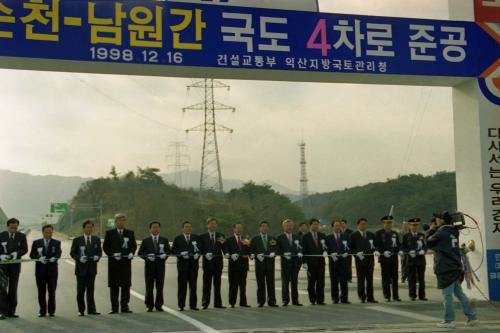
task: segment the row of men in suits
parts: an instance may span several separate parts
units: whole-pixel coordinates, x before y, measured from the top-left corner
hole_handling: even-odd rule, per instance
[[[246,296],[246,282],[250,259],[254,259],[257,284],[257,300],[260,308],[266,303],[272,307],[276,306],[275,283],[275,257],[281,256],[282,303],[285,307],[290,303],[300,307],[298,292],[298,276],[302,265],[307,272],[309,301],[313,304],[324,305],[325,257],[329,258],[331,296],[334,303],[349,303],[347,283],[350,279],[350,261],[354,255],[358,282],[358,295],[362,302],[376,302],[373,296],[373,279],[374,257],[378,257],[382,270],[382,279],[384,298],[398,300],[398,255],[402,250],[410,254],[410,297],[415,300],[417,280],[419,284],[418,298],[425,300],[425,285],[424,278],[426,249],[423,234],[417,233],[419,219],[411,220],[412,232],[404,235],[402,244],[392,228],[393,217],[387,216],[381,219],[385,227],[374,234],[368,231],[367,219],[358,219],[356,232],[347,229],[344,221],[332,222],[332,233],[328,236],[318,231],[320,224],[316,218],[310,221],[310,232],[301,224],[299,234],[293,234],[294,222],[288,219],[282,222],[283,233],[276,237],[269,235],[269,224],[265,220],[259,224],[259,234],[251,239],[243,236],[243,224],[233,224],[233,235],[227,238],[217,230],[217,221],[211,217],[207,221],[207,232],[199,236],[192,234],[191,222],[182,223],[182,234],[175,238],[171,248],[167,238],[160,236],[160,222],[150,222],[150,235],[142,241],[138,254],[145,262],[146,297],[145,302],[148,311],[163,311],[163,290],[165,275],[165,263],[170,253],[177,257],[178,282],[178,305],[180,310],[184,310],[189,286],[189,308],[198,311],[196,286],[200,257],[202,257],[203,277],[202,307],[206,309],[210,303],[213,286],[215,308],[223,308],[221,294],[221,280],[224,258],[228,259],[229,291],[229,305],[234,308],[239,294],[239,306],[248,307]],[[121,312],[130,313],[131,262],[137,249],[134,232],[125,228],[126,216],[118,213],[115,217],[115,228],[106,232],[103,248],[108,258],[108,285],[110,289],[111,307],[110,314]],[[93,234],[93,223],[87,220],[83,225],[83,235],[73,240],[70,253],[75,262],[75,273],[77,280],[77,300],[79,316],[84,316],[85,309],[89,315],[98,315],[93,294],[98,261],[102,258],[101,240]],[[57,260],[61,255],[60,241],[52,239],[52,226],[43,226],[43,239],[35,240],[29,257],[36,260],[36,277],[39,294],[40,316],[55,315],[55,291],[57,284]],[[20,257],[27,252],[26,239],[21,233],[12,232],[20,223],[8,223],[10,232],[0,234],[0,239],[4,251],[0,252],[0,261],[9,253],[18,252],[8,258]],[[19,274],[9,274],[9,289],[6,297],[9,308],[0,313],[15,316],[16,293]],[[5,265],[3,270],[8,272],[17,267],[16,272],[20,271],[20,264]]]

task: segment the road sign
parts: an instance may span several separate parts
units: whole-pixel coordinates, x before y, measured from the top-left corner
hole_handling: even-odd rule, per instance
[[[0,66],[8,68],[24,68],[152,75],[199,76],[202,69],[207,75],[224,73],[223,77],[264,79],[271,76],[270,71],[285,71],[290,75],[299,73],[305,80],[339,82],[343,77],[354,76],[358,81],[373,76],[386,76],[388,84],[404,77],[428,77],[428,85],[445,84],[437,78],[476,78],[492,66],[500,56],[500,48],[495,38],[475,22],[448,21],[319,13],[300,11],[218,6],[187,3],[130,0],[126,1],[46,0],[43,6],[24,0],[3,0],[3,20],[0,24]]]
[[[51,203],[50,208],[50,212],[53,213],[65,213],[68,211],[69,207],[68,203]]]
[[[114,227],[115,223],[115,220],[112,218],[111,218],[107,220],[107,227],[111,228]]]

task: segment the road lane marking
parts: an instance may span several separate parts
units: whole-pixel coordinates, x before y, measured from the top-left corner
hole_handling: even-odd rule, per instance
[[[205,324],[176,310],[170,308],[166,306],[162,306],[162,308],[165,312],[170,314],[188,323],[197,328],[202,332],[209,333],[221,333],[220,331]],[[145,300],[145,296],[136,291],[131,288],[130,293],[131,295],[143,301]],[[75,263],[69,260],[68,258],[63,261],[75,267]]]
[[[439,318],[420,314],[413,312],[406,311],[395,309],[391,307],[387,307],[378,305],[374,306],[370,306],[364,307],[367,309],[382,312],[396,315],[413,319],[415,319],[426,322],[433,322],[440,321],[443,319]]]

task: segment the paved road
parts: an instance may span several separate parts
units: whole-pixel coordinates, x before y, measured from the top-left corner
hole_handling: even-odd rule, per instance
[[[240,308],[220,310],[209,309],[196,312],[192,311],[177,312],[176,293],[177,289],[175,259],[170,257],[167,267],[165,295],[165,313],[147,313],[143,300],[144,291],[143,268],[143,260],[135,259],[133,263],[133,292],[130,306],[134,313],[128,314],[107,315],[110,308],[107,284],[107,268],[104,260],[100,264],[96,287],[96,297],[97,309],[103,315],[81,318],[77,316],[76,298],[76,284],[72,260],[61,260],[59,267],[59,283],[57,291],[57,308],[56,317],[37,318],[36,288],[34,276],[34,264],[28,263],[23,265],[19,290],[18,319],[11,319],[0,322],[0,333],[32,333],[73,332],[77,333],[126,332],[214,332],[359,332],[438,332],[434,324],[441,319],[441,306],[439,292],[434,288],[435,280],[429,267],[427,276],[429,302],[412,302],[408,300],[407,287],[400,285],[403,303],[389,303],[381,302],[376,305],[360,304],[356,297],[355,282],[350,285],[351,305],[310,306],[307,301],[305,273],[301,272],[300,286],[302,307],[255,308],[244,309]],[[500,320],[497,309],[484,302],[478,302],[475,306],[482,322],[481,329],[474,332],[500,332]],[[256,305],[256,285],[253,269],[249,274],[247,294],[251,305]],[[460,332],[473,331],[464,327],[465,317],[457,311],[459,329],[454,331]],[[376,287],[375,297],[382,302],[379,273],[377,270],[375,283]],[[227,300],[228,281],[226,273],[223,282],[223,299]],[[63,253],[67,255],[71,241],[63,240]],[[201,268],[199,278],[199,300],[201,297]],[[331,303],[327,287],[327,303]],[[276,279],[279,287],[279,272]],[[276,290],[279,300],[280,290]]]

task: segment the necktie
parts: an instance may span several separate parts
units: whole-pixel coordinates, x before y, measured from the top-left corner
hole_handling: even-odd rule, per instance
[[[90,237],[88,236],[84,237],[86,238],[86,246],[89,247],[90,247]]]
[[[186,235],[186,241],[189,245],[190,239],[190,235]]]
[[[158,240],[157,236],[154,236],[154,246],[155,252],[158,252]]]
[[[240,236],[237,236],[237,244],[239,249],[241,250],[242,247],[241,244]]]
[[[123,240],[123,230],[119,230],[119,236],[120,240]]]
[[[293,243],[292,235],[291,234],[287,234],[288,240],[291,247]]]
[[[211,241],[212,249],[215,245],[215,233],[211,233]]]
[[[44,246],[46,253],[48,250],[48,246],[49,240],[46,240],[45,238],[44,242]]]
[[[315,231],[313,234],[313,239],[316,246],[316,248],[319,244],[318,241],[317,234]]]
[[[336,239],[337,247],[340,248],[340,234],[337,233],[336,235]]]
[[[268,246],[267,241],[267,235],[263,235],[262,237],[264,246],[264,250],[267,251]]]
[[[366,239],[366,233],[364,232],[362,232],[363,239]]]

